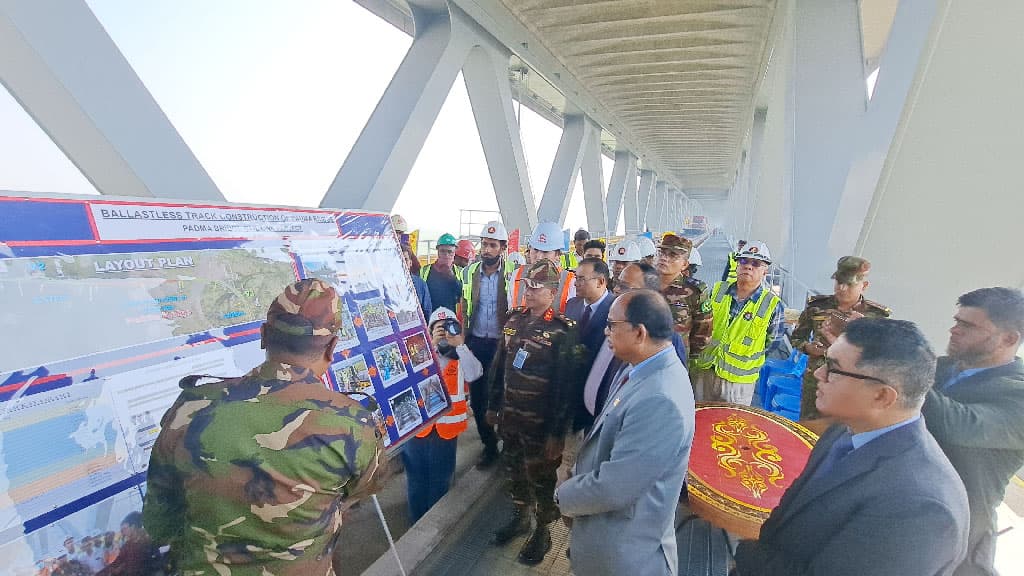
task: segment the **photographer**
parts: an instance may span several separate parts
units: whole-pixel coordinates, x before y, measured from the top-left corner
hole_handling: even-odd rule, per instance
[[[461,326],[454,312],[442,307],[434,310],[429,319],[430,338],[439,362],[441,378],[452,401],[452,409],[433,424],[425,428],[404,446],[402,456],[405,466],[407,478],[410,523],[416,523],[448,490],[455,471],[457,436],[467,429],[467,391],[466,382],[480,378],[483,373],[482,365],[465,344]]]

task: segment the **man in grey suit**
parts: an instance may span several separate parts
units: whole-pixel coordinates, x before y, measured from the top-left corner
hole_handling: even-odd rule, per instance
[[[562,514],[571,520],[571,560],[574,573],[590,576],[633,574],[650,576],[677,575],[678,560],[674,530],[675,512],[687,469],[694,430],[694,402],[688,376],[671,343],[673,320],[665,299],[653,290],[639,290],[626,293],[613,302],[607,320],[608,344],[616,357],[626,363],[613,383],[604,406],[581,446],[574,474],[555,493]]]
[[[816,406],[821,413],[838,421],[819,439],[802,474],[797,478],[761,528],[759,540],[741,542],[736,552],[736,573],[740,576],[865,576],[869,575],[950,576],[966,554],[968,527],[968,501],[962,481],[926,428],[919,412],[934,375],[935,356],[921,332],[909,321],[862,317],[850,323],[843,334],[827,349],[826,362],[813,373],[819,383]]]

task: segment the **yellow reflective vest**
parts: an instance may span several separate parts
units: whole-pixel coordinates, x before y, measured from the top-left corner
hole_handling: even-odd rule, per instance
[[[474,286],[473,279],[482,265],[482,261],[477,261],[472,263],[461,271],[462,291],[463,301],[462,318],[468,331],[471,326],[471,321],[474,304]],[[507,295],[509,291],[509,281],[516,268],[515,262],[503,257],[503,265],[505,285],[505,294]],[[498,318],[499,330],[505,318]]]
[[[695,362],[698,368],[707,369],[713,367],[720,378],[733,383],[754,384],[765,361],[767,335],[772,313],[781,302],[779,298],[767,288],[763,288],[758,299],[749,299],[737,316],[730,321],[730,308],[734,299],[727,293],[731,283],[722,281],[715,283],[711,296],[711,301],[714,324],[711,341]]]

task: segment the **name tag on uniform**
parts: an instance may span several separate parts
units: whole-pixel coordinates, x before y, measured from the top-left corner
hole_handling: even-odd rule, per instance
[[[513,367],[517,369],[522,369],[529,354],[525,349],[520,349],[516,354],[513,363]]]

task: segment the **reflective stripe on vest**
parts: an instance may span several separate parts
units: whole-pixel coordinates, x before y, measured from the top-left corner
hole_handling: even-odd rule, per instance
[[[471,264],[461,271],[463,303],[463,319],[466,323],[467,329],[470,325],[470,320],[473,310],[473,281],[478,269],[482,266],[482,262],[478,261]],[[515,263],[509,260],[503,259],[504,272],[503,276],[506,282],[506,294],[509,293],[507,282],[510,274],[515,270]],[[500,327],[501,319],[499,319],[499,331]]]
[[[431,270],[434,264],[429,264],[429,265],[421,267],[419,274],[421,279],[426,282],[429,276]],[[463,269],[457,266],[453,266],[453,276],[458,279],[462,277],[463,273]]]
[[[452,403],[452,408],[447,414],[437,419],[434,424],[423,429],[416,437],[425,438],[435,429],[441,438],[449,440],[454,438],[466,430],[468,426],[466,392],[464,379],[457,360],[452,359],[448,362],[441,375]]]
[[[729,271],[727,277],[727,282],[732,283],[737,282],[737,270],[738,264],[736,256],[736,253],[731,253],[728,255],[729,261]]]
[[[561,256],[561,268],[566,269],[574,270],[578,267],[579,263],[579,258],[575,252],[574,248],[571,248],[570,250]]]
[[[730,382],[748,384],[755,383],[765,360],[767,335],[772,311],[781,301],[770,290],[764,289],[757,301],[748,301],[734,319],[727,321],[733,299],[727,294],[730,282],[717,282],[713,288],[711,300],[714,325],[711,341],[696,363],[698,367],[706,369],[714,367],[718,376]]]
[[[571,271],[562,269],[560,272],[559,282],[555,292],[555,302],[552,307],[560,314],[564,314],[566,303],[569,297],[569,292],[575,281],[575,274]],[[527,267],[524,266],[517,269],[513,277],[513,285],[511,293],[512,297],[512,307],[521,307],[526,305],[525,300],[525,290],[522,289],[522,275]]]

